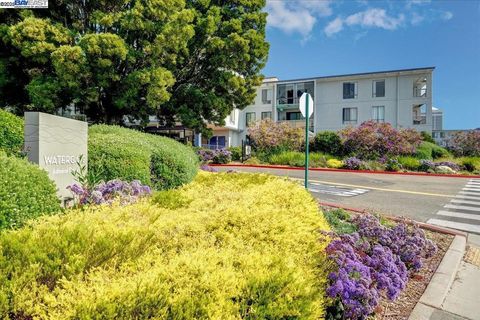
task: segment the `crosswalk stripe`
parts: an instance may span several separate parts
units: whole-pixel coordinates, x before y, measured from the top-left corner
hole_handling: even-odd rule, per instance
[[[451,221],[432,218],[427,221],[427,223],[429,223],[450,228],[466,231],[471,232],[480,233],[480,225],[474,225],[466,223],[457,222]]]
[[[441,210],[436,213],[439,215],[444,216],[455,217],[473,220],[479,220],[480,222],[480,215],[464,213],[448,211]]]
[[[460,195],[456,195],[455,198],[463,199],[478,200],[480,201],[480,196],[476,196]]]
[[[462,190],[469,191],[477,192],[480,193],[480,189],[472,188],[464,187],[466,188],[462,188]]]
[[[454,199],[450,201],[452,202],[451,203],[465,204],[469,204],[476,205],[480,206],[480,198],[479,201],[462,200],[458,199]]]
[[[475,192],[465,191],[461,191],[458,193],[462,194],[476,196],[480,196],[480,194]]]
[[[459,205],[454,205],[448,204],[444,206],[444,208],[455,209],[463,210],[478,211],[480,214],[480,207],[463,206]]]
[[[474,184],[470,183],[465,186],[469,188],[480,189],[480,184],[476,185],[478,184]]]

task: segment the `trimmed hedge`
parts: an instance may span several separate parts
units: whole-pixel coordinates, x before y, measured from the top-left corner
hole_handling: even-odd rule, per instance
[[[441,158],[450,156],[450,153],[446,149],[439,146],[434,143],[424,141],[417,147],[415,155],[418,159],[425,159],[429,160]]]
[[[9,155],[18,155],[22,150],[24,142],[24,123],[23,119],[13,114],[2,109],[0,109],[0,151],[4,151]]]
[[[106,181],[114,179],[120,179],[129,181],[138,180],[157,189],[173,188],[189,182],[194,178],[198,169],[198,157],[191,148],[171,139],[116,126],[100,125],[94,125],[89,128],[89,141],[88,145],[89,169],[99,173],[101,178]]]
[[[326,261],[325,250],[327,239],[318,231],[330,229],[310,194],[296,183],[266,175],[234,173],[207,173],[201,172],[193,183],[179,189],[160,192],[154,199],[154,204],[143,201],[130,206],[102,206],[48,218],[32,227],[0,235],[0,314],[2,318],[43,319],[261,319],[320,319],[324,317],[326,277],[330,263]]]
[[[60,206],[59,201],[56,195],[56,188],[53,182],[49,178],[46,172],[35,165],[30,163],[26,160],[7,155],[0,151],[0,229],[16,228],[22,226],[27,220],[38,217],[42,215],[50,215],[60,211]]]

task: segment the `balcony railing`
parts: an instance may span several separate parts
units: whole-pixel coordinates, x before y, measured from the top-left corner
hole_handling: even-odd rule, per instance
[[[416,97],[423,97],[423,98],[427,97],[427,90],[424,88],[418,87],[414,87],[413,90],[413,96]]]
[[[282,120],[276,121],[279,123],[285,123],[294,128],[305,128],[305,119],[302,119],[298,120]],[[313,118],[310,118],[309,121],[309,129],[310,131],[314,131],[314,123]]]

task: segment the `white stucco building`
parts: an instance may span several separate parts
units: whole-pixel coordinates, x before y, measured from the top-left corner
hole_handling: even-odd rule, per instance
[[[202,144],[206,146],[218,147],[239,146],[248,133],[248,126],[258,120],[270,118],[274,121],[285,121],[290,125],[296,127],[304,127],[305,121],[299,110],[299,98],[304,91],[310,93],[315,101],[314,112],[312,116],[310,127],[313,133],[326,130],[339,130],[347,126],[358,125],[367,120],[390,123],[396,128],[413,128],[419,131],[432,132],[433,123],[432,119],[432,78],[434,67],[419,68],[340,75],[288,80],[280,80],[276,78],[265,78],[261,86],[257,87],[257,95],[254,103],[241,110],[235,109],[227,119],[225,127],[212,127],[214,131],[213,137],[208,140],[202,138]]]

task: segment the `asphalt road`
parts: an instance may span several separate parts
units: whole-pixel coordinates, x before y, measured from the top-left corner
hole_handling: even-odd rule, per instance
[[[445,209],[453,198],[454,200],[471,179],[465,178],[440,177],[432,176],[417,176],[361,173],[327,172],[310,171],[309,177],[311,194],[320,201],[329,202],[385,214],[408,217],[418,221],[426,222],[431,219],[439,218],[437,213]],[[223,170],[233,169],[237,171],[248,172],[262,172],[299,179],[299,183],[303,183],[304,171],[300,170],[271,169],[259,168],[247,168],[243,167],[227,168],[217,168]],[[472,230],[464,230],[480,234],[480,225]],[[480,201],[478,207],[478,214],[480,214]],[[449,221],[457,218],[447,217]],[[475,222],[480,223],[480,219]],[[472,222],[468,219],[467,223]]]

